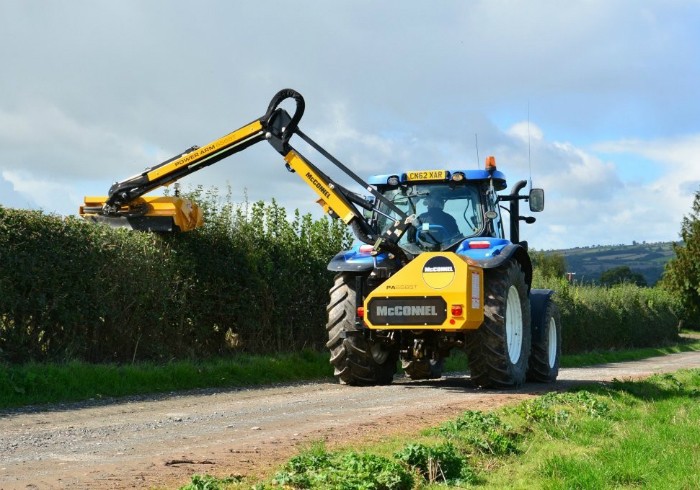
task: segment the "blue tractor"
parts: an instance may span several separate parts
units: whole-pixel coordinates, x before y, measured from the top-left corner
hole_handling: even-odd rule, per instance
[[[536,219],[520,215],[520,201],[527,201],[533,213],[544,209],[544,192],[539,188],[521,196],[526,181],[517,182],[509,194],[498,194],[507,188],[504,174],[496,168],[495,159],[489,156],[483,170],[463,170],[431,169],[369,177],[368,183],[383,196],[367,218],[379,236],[387,233],[397,221],[410,223],[392,251],[377,252],[374,245],[361,243],[335,256],[327,268],[337,273],[328,308],[328,345],[336,376],[343,382],[354,386],[391,383],[400,360],[406,374],[413,379],[440,378],[444,359],[454,349],[462,349],[467,353],[472,380],[480,387],[517,387],[525,381],[553,382],[558,375],[561,347],[560,315],[549,290],[532,289],[532,266],[526,242],[520,240],[520,222],[532,223]],[[509,223],[509,238],[504,231],[504,209]]]

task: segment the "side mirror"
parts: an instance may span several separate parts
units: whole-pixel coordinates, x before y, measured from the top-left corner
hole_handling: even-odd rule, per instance
[[[530,190],[529,197],[529,206],[531,212],[540,212],[544,210],[545,199],[544,196],[544,190],[540,188],[535,188]]]

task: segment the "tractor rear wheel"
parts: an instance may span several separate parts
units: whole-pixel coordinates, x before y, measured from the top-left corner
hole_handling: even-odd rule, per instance
[[[532,342],[532,349],[529,360],[529,367],[527,375],[528,380],[533,381],[547,383],[555,381],[558,375],[560,363],[561,349],[561,323],[559,310],[556,304],[552,301],[548,300],[544,315],[542,319],[542,325],[532,326],[540,332],[540,340]]]
[[[336,274],[334,285],[330,290],[330,301],[327,307],[328,317],[327,330],[329,339],[326,345],[331,353],[330,361],[334,368],[334,373],[341,383],[358,386],[365,386],[390,384],[397,369],[398,354],[396,350],[380,342],[376,342],[366,338],[364,332],[358,331],[355,325],[356,309],[355,275],[347,273]]]
[[[528,296],[528,289],[522,269],[516,261],[510,261],[505,266],[485,271],[484,286],[485,291],[484,322],[479,329],[467,337],[466,348],[472,380],[480,387],[518,387],[525,381],[531,345],[531,331],[530,306]]]

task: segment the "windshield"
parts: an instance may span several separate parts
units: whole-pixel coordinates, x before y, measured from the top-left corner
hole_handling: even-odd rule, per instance
[[[444,250],[466,237],[477,236],[483,231],[484,223],[480,189],[476,183],[450,187],[444,184],[414,184],[383,190],[382,194],[406,214],[416,216],[415,224],[401,239],[398,245],[410,252],[417,253],[429,250]],[[378,222],[382,234],[392,223],[391,219],[380,215]],[[386,208],[382,206],[381,211],[387,212]]]

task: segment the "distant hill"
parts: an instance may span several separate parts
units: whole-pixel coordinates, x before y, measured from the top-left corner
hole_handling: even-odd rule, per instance
[[[658,243],[635,243],[631,245],[581,247],[570,249],[550,251],[546,253],[559,253],[565,257],[568,272],[574,272],[577,281],[588,282],[598,282],[602,273],[609,269],[622,266],[628,266],[631,270],[642,274],[650,286],[654,285],[661,277],[666,263],[675,256],[672,246],[672,242],[660,242]]]

